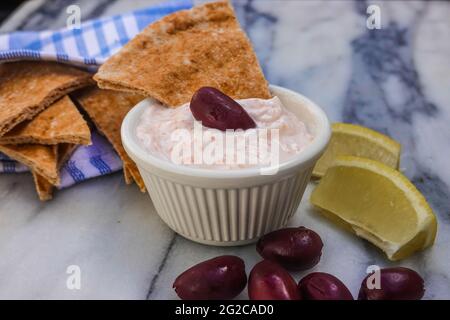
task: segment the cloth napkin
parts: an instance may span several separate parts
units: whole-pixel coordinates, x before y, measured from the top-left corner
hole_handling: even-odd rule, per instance
[[[43,60],[56,61],[74,65],[94,71],[109,57],[116,52],[133,37],[149,24],[161,18],[166,15],[179,10],[192,8],[193,4],[192,0],[177,0],[162,3],[154,6],[120,15],[92,20],[84,22],[78,29],[70,29],[66,28],[53,31],[27,32],[15,32],[8,34],[0,35],[0,62],[23,60]],[[61,171],[61,189],[90,178],[107,174],[120,170],[122,166],[122,162],[106,139],[93,131],[92,136],[92,145],[78,147]],[[12,173],[30,171],[27,167],[15,161],[0,153],[0,172],[7,173]]]

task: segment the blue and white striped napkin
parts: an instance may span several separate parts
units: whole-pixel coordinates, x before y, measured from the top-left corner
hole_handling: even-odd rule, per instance
[[[113,54],[150,23],[159,19],[166,15],[182,9],[190,9],[193,5],[192,0],[175,0],[157,5],[144,9],[116,16],[87,21],[81,24],[80,28],[74,29],[65,28],[60,30],[52,31],[28,32],[15,32],[8,34],[0,35],[0,61],[31,60],[47,60],[68,63],[75,65],[88,67],[92,66],[97,67]]]
[[[23,60],[45,60],[62,62],[86,68],[93,71],[107,59],[150,23],[155,21],[166,15],[182,9],[190,9],[193,5],[193,0],[177,0],[167,2],[144,9],[120,15],[83,22],[79,29],[62,29],[54,31],[26,32],[16,32],[8,34],[0,35],[0,62]],[[122,169],[122,163],[110,144],[101,136],[93,131],[92,136],[92,145],[78,147],[61,172],[61,189],[73,184],[94,177],[110,173]],[[9,173],[28,171],[28,168],[0,153],[0,172]]]

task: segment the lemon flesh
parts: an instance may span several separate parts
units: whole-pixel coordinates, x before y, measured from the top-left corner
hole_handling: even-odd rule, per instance
[[[423,196],[407,178],[396,170],[382,163],[368,159],[350,156],[341,156],[336,158],[334,162],[313,192],[310,199],[312,204],[320,208],[322,213],[336,223],[372,243],[384,251],[390,260],[398,260],[406,257],[433,244],[436,236],[437,224],[435,215]]]
[[[342,155],[348,155],[367,158],[379,161],[393,168],[398,168],[400,159],[401,147],[399,143],[385,135],[373,130],[358,125],[343,123],[334,123],[332,126],[332,134],[329,145],[324,153],[318,161],[313,171],[313,177],[318,178],[322,177],[333,162],[336,157]]]

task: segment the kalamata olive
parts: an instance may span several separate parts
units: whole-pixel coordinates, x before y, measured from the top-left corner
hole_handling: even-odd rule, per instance
[[[349,290],[339,279],[332,275],[327,273],[319,272],[315,272],[309,274],[300,280],[298,287],[301,296],[306,300],[353,300],[353,297]]]
[[[400,267],[393,268],[380,269],[379,280],[379,288],[376,288],[376,274],[372,273],[365,278],[362,283],[358,298],[360,300],[420,300],[423,296],[425,291],[424,286],[424,281],[418,273],[408,268]]]
[[[277,263],[267,260],[263,260],[255,265],[249,276],[248,295],[251,300],[297,300],[301,299],[295,282],[291,275]]]
[[[263,236],[257,243],[257,252],[265,259],[277,262],[284,267],[289,270],[297,271],[311,268],[317,264],[320,260],[323,244],[319,235],[315,232],[304,227],[300,227],[296,228],[286,228],[271,232]]]
[[[224,131],[227,129],[242,129],[244,130],[256,127],[256,124],[240,104],[222,92],[215,88],[209,87],[203,87],[193,94],[190,104],[190,108],[193,115],[196,120],[201,121],[204,126],[217,129]]]
[[[173,287],[180,298],[187,300],[210,300],[233,299],[246,287],[247,279],[244,261],[239,257],[228,255],[224,255],[200,263],[190,268],[178,276],[174,282]]]

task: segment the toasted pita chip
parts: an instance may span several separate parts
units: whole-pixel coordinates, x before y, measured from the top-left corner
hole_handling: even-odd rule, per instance
[[[58,157],[58,169],[62,168],[64,165],[69,159],[72,154],[78,146],[79,145],[68,143],[63,143],[59,144],[57,149]]]
[[[21,145],[0,145],[0,151],[4,153],[11,158],[27,166],[34,172],[42,176],[52,184],[55,185],[59,185],[60,180],[57,168],[57,156],[56,145],[23,144]]]
[[[53,195],[54,185],[47,181],[44,177],[33,171],[32,173],[37,193],[41,201],[46,201],[52,199]],[[57,154],[58,158],[58,165],[57,163],[58,170],[63,166],[75,149],[76,149],[77,145],[73,144],[59,144],[56,149]]]
[[[190,100],[195,91],[204,86],[216,87],[233,98],[271,98],[268,86],[248,38],[240,27],[233,10],[228,2],[215,2],[176,12],[165,17],[147,27],[101,66],[94,77],[100,88],[131,92],[157,99],[169,106],[176,107]]]
[[[57,100],[73,90],[83,87],[93,82],[90,74],[66,65],[50,62],[43,62],[21,61],[19,62],[0,63],[0,137],[23,121],[30,120],[36,115]]]
[[[92,87],[81,90],[76,96],[80,106],[84,109],[98,129],[108,140],[117,152],[123,163],[124,176],[127,183],[131,182],[130,175],[135,180],[141,190],[143,189],[140,184],[141,180],[138,170],[134,170],[135,166],[134,162],[129,157],[123,147],[121,139],[120,130],[122,122],[124,118],[130,109],[144,98],[138,95],[127,93],[108,90],[103,90],[96,87]]]
[[[126,169],[132,177],[134,181],[135,181],[141,192],[145,193],[146,191],[145,183],[144,182],[141,175],[140,174],[138,169],[134,162],[132,163],[127,163],[129,164],[125,165]]]
[[[123,172],[125,181],[127,185],[128,185],[132,184],[134,180],[133,179],[133,178],[129,169],[124,165],[123,168]]]
[[[54,186],[50,183],[42,176],[33,171],[32,172],[33,180],[35,184],[36,191],[40,200],[43,201],[47,201],[52,199]]]
[[[67,143],[76,144],[82,144],[86,145],[91,143],[90,131],[86,122],[76,107],[67,95],[54,103],[31,120],[22,122],[0,138],[0,144],[22,144],[26,143],[49,144]]]

